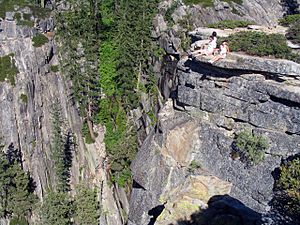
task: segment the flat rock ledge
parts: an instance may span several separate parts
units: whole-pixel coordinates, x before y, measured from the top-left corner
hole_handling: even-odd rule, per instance
[[[292,61],[281,59],[276,59],[266,58],[254,56],[245,55],[240,53],[230,53],[227,58],[218,61],[212,64],[214,66],[220,68],[228,69],[243,70],[257,72],[274,74],[287,76],[291,76],[300,79],[300,64]],[[197,62],[208,63],[210,58],[204,57],[199,56],[193,60]]]

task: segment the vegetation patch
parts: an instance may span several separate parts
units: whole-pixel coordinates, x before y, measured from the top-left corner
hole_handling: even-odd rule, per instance
[[[283,26],[289,26],[295,23],[300,21],[300,14],[294,14],[292,15],[288,15],[279,20],[279,23]]]
[[[169,25],[172,25],[174,22],[172,16],[172,15],[179,6],[180,4],[181,3],[177,0],[173,2],[172,3],[172,4],[167,10],[165,14],[165,18]]]
[[[290,25],[290,26],[286,35],[287,39],[291,40],[293,43],[300,44],[300,20],[297,21],[299,22],[296,22]]]
[[[239,20],[224,20],[217,23],[210,24],[207,26],[211,28],[224,29],[231,29],[243,27],[247,27],[248,25],[252,25],[253,23],[254,22]]]
[[[4,19],[6,14],[6,12],[13,12],[15,11],[15,7],[20,8],[29,7],[31,10],[34,16],[39,18],[43,18],[47,17],[50,13],[50,10],[45,8],[41,7],[41,4],[37,4],[35,0],[0,0],[0,17]]]
[[[28,96],[25,94],[21,94],[20,98],[23,103],[26,104],[28,103]]]
[[[48,38],[44,35],[40,33],[38,33],[32,38],[33,44],[33,46],[36,47],[40,47],[49,42]]]
[[[14,56],[14,54],[9,54],[11,55],[5,55],[7,56],[0,57],[0,82],[2,82],[6,80],[6,79],[13,85],[15,85],[15,77],[19,72],[16,66],[15,67],[15,62],[13,58]]]
[[[244,4],[243,3],[243,0],[222,0],[222,1],[232,4],[232,2],[236,3],[240,5]]]
[[[234,151],[238,153],[240,156],[242,161],[246,162],[249,165],[256,165],[263,161],[264,159],[265,152],[269,147],[269,143],[268,145],[267,139],[260,135],[255,135],[250,131],[243,131],[239,133],[238,133],[233,144],[234,148]]]
[[[31,20],[31,15],[29,14],[25,14],[24,12],[23,17],[23,19],[21,13],[15,13],[14,18],[17,22],[17,25],[21,26],[25,26],[32,27],[34,26],[34,21]]]
[[[299,221],[300,215],[300,161],[299,157],[285,163],[280,167],[279,172],[279,179],[276,181],[275,186],[276,191],[275,204],[281,210],[289,216]]]
[[[51,71],[55,73],[59,71],[59,66],[57,65],[51,65],[50,68]]]
[[[268,35],[262,32],[243,31],[233,34],[226,38],[228,40],[231,51],[241,51],[246,53],[250,55],[261,56],[265,56],[292,60],[300,63],[299,55],[292,53],[291,49],[287,46],[286,39],[283,35],[279,34],[272,34]],[[219,38],[219,41],[223,41],[225,38]]]
[[[183,0],[183,2],[187,5],[195,5],[200,4],[204,7],[213,7],[214,5],[214,1],[212,0]],[[243,2],[243,0],[224,0],[222,1],[230,3],[234,2],[241,5]]]
[[[213,7],[214,5],[214,4],[213,0],[183,0],[183,2],[187,5],[195,5],[200,4],[204,7]]]
[[[0,185],[1,197],[0,218],[9,218],[14,217],[15,221],[27,216],[31,213],[35,205],[37,199],[35,195],[33,194],[34,188],[32,181],[32,179],[27,172],[22,169],[22,160],[21,155],[19,150],[15,149],[13,145],[10,145],[7,150],[6,153],[0,152]]]
[[[197,160],[192,160],[189,166],[188,167],[188,171],[189,173],[193,173],[197,170],[201,168],[201,166],[200,162],[196,161]]]

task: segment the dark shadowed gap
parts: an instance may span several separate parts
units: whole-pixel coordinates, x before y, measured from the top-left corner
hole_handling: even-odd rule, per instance
[[[150,225],[154,225],[157,219],[164,209],[166,207],[163,205],[159,205],[155,207],[148,211],[148,215],[152,216],[152,218],[151,218],[149,223],[147,224]]]

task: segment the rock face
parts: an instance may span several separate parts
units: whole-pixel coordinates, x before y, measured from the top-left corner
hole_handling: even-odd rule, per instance
[[[42,199],[48,188],[56,186],[54,163],[51,159],[51,138],[53,133],[52,116],[54,103],[61,108],[61,113],[63,121],[62,127],[66,134],[74,140],[76,140],[76,146],[73,150],[72,155],[72,162],[70,184],[72,188],[81,180],[91,184],[95,184],[99,192],[99,199],[103,209],[111,213],[101,215],[101,224],[114,225],[123,224],[121,214],[115,199],[124,194],[121,189],[118,193],[113,191],[114,188],[108,185],[108,177],[104,159],[106,157],[103,139],[104,131],[101,127],[97,128],[98,137],[95,143],[90,145],[85,145],[81,132],[82,126],[82,121],[76,108],[70,97],[71,92],[70,88],[70,84],[60,72],[53,72],[50,65],[59,65],[57,57],[57,43],[54,42],[53,35],[54,22],[52,18],[40,20],[36,27],[31,28],[18,26],[11,15],[13,19],[1,21],[0,42],[0,56],[12,54],[19,72],[15,77],[15,85],[10,84],[8,81],[0,82],[0,145],[4,145],[4,149],[11,145],[22,152],[23,164],[24,170],[29,171],[36,185],[35,193]],[[33,47],[32,39],[33,35],[39,32],[49,32],[45,34],[49,39],[49,42],[40,47]],[[6,224],[4,220],[0,222]]]
[[[272,74],[277,76],[282,75],[289,77],[296,77],[300,78],[300,64],[292,61],[281,59],[262,58],[262,57],[251,56],[238,53],[230,53],[225,59],[215,62],[213,66],[225,69],[241,70],[244,71],[256,72]],[[208,59],[204,57],[199,57],[194,61],[203,62],[208,62]],[[198,66],[201,67],[201,62]]]
[[[243,0],[241,5],[235,2],[237,1],[232,1],[229,3],[222,1],[218,0],[214,0],[214,5],[211,7],[202,7],[201,4],[197,5],[188,5],[190,6],[183,5],[177,9],[173,15],[175,22],[179,21],[184,16],[189,14],[192,15],[193,24],[197,27],[216,22],[223,20],[248,20],[253,21],[257,24],[271,26],[277,25],[278,19],[282,17],[286,12],[289,12],[300,6],[296,4],[293,5],[284,3],[286,1],[276,0]],[[166,1],[161,4],[162,8],[172,4],[171,1]]]
[[[197,208],[204,209],[208,207],[208,199],[212,196],[226,193],[242,202],[251,209],[264,214],[270,211],[269,203],[273,197],[273,190],[274,178],[272,174],[275,169],[281,165],[281,159],[300,153],[300,90],[296,79],[286,75],[287,81],[280,80],[272,71],[265,70],[264,75],[249,73],[248,69],[237,67],[229,69],[220,65],[213,66],[200,62],[182,59],[178,64],[178,83],[176,107],[184,106],[184,112],[174,111],[172,101],[168,101],[165,107],[159,114],[159,123],[155,132],[147,138],[132,166],[134,179],[136,184],[132,193],[130,205],[129,224],[167,224],[171,222],[178,225],[181,220],[189,221],[187,211],[195,212]],[[265,153],[265,160],[258,165],[249,167],[238,159],[232,158],[232,145],[236,134],[246,129],[250,129],[255,134],[266,137],[270,146]],[[251,220],[250,214],[244,212],[249,218],[235,224],[261,224],[258,219]],[[202,195],[193,195],[190,187],[196,187]],[[195,161],[200,168],[192,168]],[[224,182],[228,182],[228,186],[224,190]],[[283,67],[288,69],[283,74],[289,74],[288,67]],[[210,188],[204,190],[200,185]],[[296,71],[294,75],[300,75]],[[265,65],[271,62],[266,61]]]

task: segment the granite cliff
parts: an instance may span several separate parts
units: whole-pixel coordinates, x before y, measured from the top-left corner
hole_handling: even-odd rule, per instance
[[[18,71],[11,82],[7,78],[0,83],[0,143],[4,150],[11,146],[21,152],[23,169],[29,172],[35,183],[35,192],[42,201],[47,190],[53,188],[57,185],[54,168],[54,163],[51,159],[51,142],[54,131],[52,114],[54,105],[58,106],[63,121],[62,128],[70,143],[75,143],[71,146],[72,164],[70,171],[70,185],[72,189],[80,182],[96,186],[102,209],[111,212],[100,217],[101,224],[123,224],[121,214],[115,199],[121,197],[127,201],[123,190],[119,189],[118,193],[113,191],[113,187],[107,185],[108,176],[105,161],[106,155],[103,140],[104,130],[101,126],[97,128],[98,136],[95,143],[86,145],[82,134],[82,121],[76,107],[70,98],[71,93],[70,82],[57,70],[52,68],[59,66],[58,51],[59,44],[55,40],[55,22],[51,12],[43,19],[35,17],[29,7],[12,12],[6,12],[6,16],[1,22],[0,38],[1,42],[0,51],[0,57],[10,56]],[[31,15],[32,27],[19,25],[15,13],[22,15]],[[44,36],[47,40],[44,44],[34,47],[33,38],[38,34]],[[7,224],[4,219],[0,224]]]
[[[300,116],[299,64],[288,60],[274,59],[251,56],[239,53],[231,53],[227,59],[210,64],[205,57],[189,59],[182,52],[183,37],[177,34],[183,29],[176,22],[190,11],[192,16],[191,22],[195,28],[222,19],[236,19],[242,17],[232,14],[232,7],[243,11],[244,18],[251,18],[261,25],[274,25],[287,10],[296,10],[296,8],[286,8],[289,4],[282,5],[280,1],[261,1],[257,2],[247,1],[240,5],[214,1],[214,8],[181,5],[173,12],[172,17],[175,24],[169,28],[163,18],[164,6],[173,4],[166,0],[161,5],[162,13],[153,21],[157,28],[155,35],[169,56],[165,56],[166,62],[160,84],[164,96],[170,96],[158,114],[158,122],[156,128],[146,139],[132,165],[134,184],[130,201],[129,224],[247,224],[295,224],[275,213],[271,203],[274,197],[275,172],[284,160],[300,153]],[[265,157],[264,161],[254,166],[249,166],[240,158],[233,155],[235,136],[243,130],[251,130],[253,134],[266,137],[270,146],[264,153]]]

